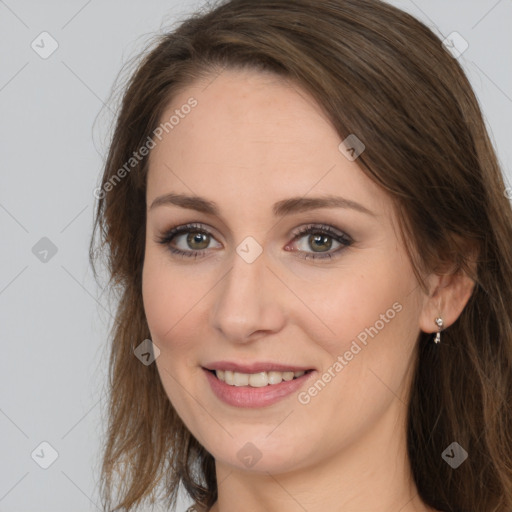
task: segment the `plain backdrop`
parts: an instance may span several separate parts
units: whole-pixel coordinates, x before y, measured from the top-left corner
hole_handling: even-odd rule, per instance
[[[100,510],[98,492],[99,459],[102,440],[102,391],[106,381],[107,359],[107,336],[112,309],[93,278],[87,257],[94,203],[93,189],[97,186],[107,146],[107,128],[113,114],[105,105],[121,66],[143,48],[149,37],[194,10],[202,2],[179,0],[74,0],[70,1],[0,0],[0,280],[1,385],[0,390],[0,512],[75,512]],[[505,173],[510,172],[512,160],[511,136],[512,132],[512,2],[508,0],[399,0],[391,2],[418,17],[444,38],[457,31],[470,46],[459,58],[475,89]],[[182,499],[178,511],[184,511],[190,500]],[[59,44],[50,56],[43,55]]]

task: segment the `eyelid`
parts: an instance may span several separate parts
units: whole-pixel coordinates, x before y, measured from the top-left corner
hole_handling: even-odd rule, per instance
[[[353,242],[353,238],[343,231],[336,228],[328,224],[318,223],[309,223],[299,227],[292,231],[292,235],[295,239],[314,230],[325,233],[334,237],[342,238],[347,241]]]

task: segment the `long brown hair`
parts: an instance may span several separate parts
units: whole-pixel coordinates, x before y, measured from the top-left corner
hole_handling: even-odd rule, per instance
[[[193,499],[209,508],[218,498],[214,460],[188,431],[174,410],[162,386],[155,365],[145,366],[134,356],[134,348],[150,335],[143,308],[141,282],[145,239],[147,158],[129,160],[154,134],[163,112],[175,95],[199,77],[212,77],[227,67],[263,70],[285,76],[313,96],[329,117],[341,140],[354,133],[367,147],[357,161],[362,170],[390,195],[398,213],[401,234],[421,285],[424,272],[466,272],[475,282],[473,293],[457,321],[443,332],[441,345],[433,345],[428,334],[421,332],[409,407],[407,441],[413,476],[423,502],[442,511],[509,512],[512,508],[512,212],[495,152],[489,139],[475,95],[459,63],[443,47],[440,39],[417,19],[379,0],[230,0],[190,17],[171,32],[158,36],[126,83],[100,186],[91,251],[93,267],[97,252],[106,256],[111,288],[118,293],[118,308],[111,335],[108,425],[101,476],[103,501],[107,510],[130,510],[149,499],[152,504],[160,484],[170,507],[175,504],[180,482]],[[442,459],[442,452],[455,441],[468,452],[468,459],[455,470]]]

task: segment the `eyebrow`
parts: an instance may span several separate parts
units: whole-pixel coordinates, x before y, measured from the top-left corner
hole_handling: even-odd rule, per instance
[[[352,209],[371,216],[376,216],[376,214],[357,202],[342,197],[329,195],[320,197],[294,197],[276,202],[272,208],[274,216],[280,217],[292,214],[323,208],[331,208],[335,207],[340,208]],[[149,209],[150,210],[160,206],[169,205],[175,205],[183,208],[190,209],[215,216],[220,216],[220,210],[216,203],[200,196],[170,193],[158,197],[153,201]]]

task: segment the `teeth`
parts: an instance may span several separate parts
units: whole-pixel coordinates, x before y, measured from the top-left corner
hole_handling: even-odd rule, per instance
[[[249,375],[236,372],[234,373],[233,374],[233,382],[235,386],[245,386],[249,385],[250,379]]]
[[[269,371],[271,372],[260,372],[252,374],[248,374],[230,371],[216,370],[215,372],[218,379],[232,386],[239,386],[264,387],[268,385],[273,385],[281,383],[283,380],[288,381],[300,377],[305,374],[305,371],[290,372]]]

